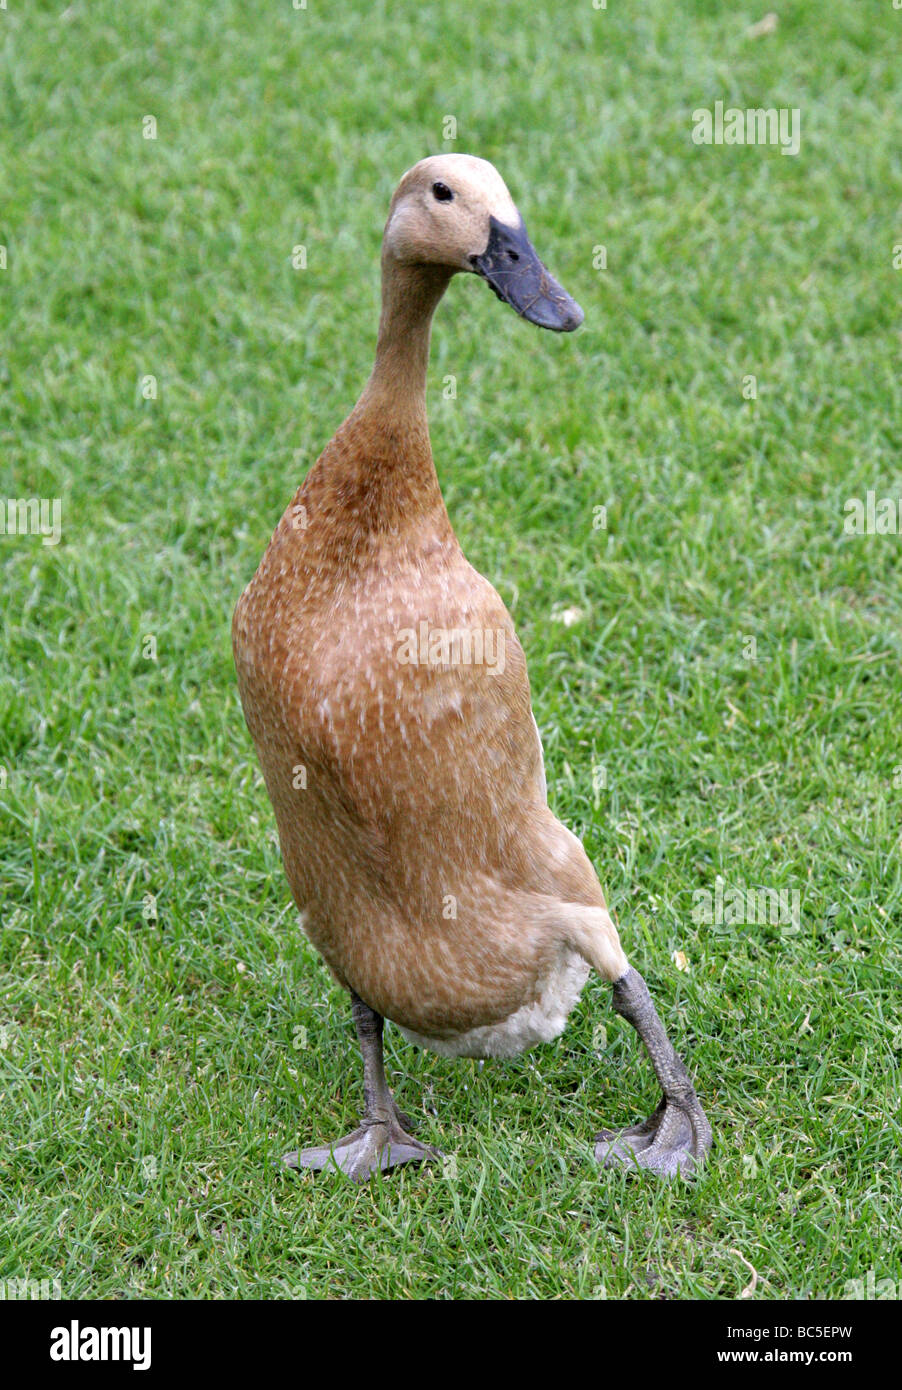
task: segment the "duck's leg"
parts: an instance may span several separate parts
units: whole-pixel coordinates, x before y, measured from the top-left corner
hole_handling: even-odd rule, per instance
[[[644,1043],[664,1095],[649,1120],[621,1131],[605,1130],[596,1136],[595,1158],[606,1167],[621,1166],[646,1169],[668,1178],[688,1173],[701,1164],[712,1143],[711,1130],[688,1073],[669,1040],[641,975],[627,963],[616,929],[606,908],[567,905],[568,942],[613,986],[613,1008],[632,1023]]]
[[[383,1018],[352,993],[352,1011],[364,1064],[364,1112],[361,1124],[355,1131],[329,1145],[284,1154],[283,1162],[292,1169],[321,1169],[334,1166],[356,1181],[365,1182],[378,1169],[387,1170],[404,1163],[425,1161],[438,1156],[438,1151],[420,1143],[407,1132],[406,1127],[410,1122],[397,1108],[386,1080],[383,1061]]]
[[[604,1131],[596,1137],[595,1156],[605,1167],[636,1166],[670,1178],[691,1172],[704,1158],[712,1145],[711,1129],[685,1066],[670,1042],[641,975],[631,967],[613,983],[613,1002],[615,1010],[632,1023],[644,1043],[663,1093],[660,1103],[650,1118],[642,1123],[622,1131]]]

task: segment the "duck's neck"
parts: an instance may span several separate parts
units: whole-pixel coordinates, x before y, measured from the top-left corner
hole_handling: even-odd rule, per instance
[[[382,265],[382,306],[374,366],[368,382],[354,412],[354,417],[364,417],[377,427],[425,433],[427,440],[426,385],[432,317],[452,275],[445,267],[425,265],[401,265],[388,255],[384,255]]]
[[[431,454],[426,407],[426,381],[432,316],[451,276],[446,269],[428,266],[399,266],[386,255],[383,259],[383,299],[375,361],[372,373],[356,406],[325,449],[302,489],[301,499],[312,515],[324,509],[331,520],[322,533],[324,547],[344,564],[368,552],[369,536],[405,533],[416,546],[455,543]],[[307,550],[316,542],[312,525],[303,535]]]

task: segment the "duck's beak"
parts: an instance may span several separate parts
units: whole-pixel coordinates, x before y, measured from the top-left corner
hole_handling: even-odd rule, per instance
[[[551,275],[539,259],[522,222],[517,226],[507,226],[491,216],[489,241],[484,252],[469,258],[475,272],[485,278],[497,296],[527,320],[541,327],[560,332],[569,332],[578,328],[584,320],[583,310]]]

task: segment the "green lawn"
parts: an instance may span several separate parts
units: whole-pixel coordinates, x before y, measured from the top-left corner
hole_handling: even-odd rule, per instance
[[[902,15],[889,0],[839,4],[785,0],[776,34],[747,37],[761,10],[709,0],[547,4],[330,4],[44,3],[11,0],[0,16],[3,163],[0,167],[0,497],[62,499],[62,542],[2,535],[0,1086],[0,1277],[60,1278],[64,1297],[480,1297],[735,1298],[758,1271],[756,1297],[840,1296],[851,1279],[901,1280],[900,1075],[902,1064],[902,536],[845,534],[846,499],[902,494],[901,287],[892,248],[902,243]],[[455,282],[436,316],[430,378],[432,442],[450,513],[466,553],[508,601],[527,653],[553,808],[582,838],[715,1127],[716,1151],[699,1181],[671,1186],[595,1168],[589,1143],[597,1127],[645,1116],[657,1099],[652,1071],[600,980],[591,982],[562,1039],[513,1063],[446,1062],[386,1032],[389,1079],[446,1166],[399,1172],[360,1190],[336,1175],[292,1179],[274,1166],[283,1150],[356,1124],[361,1072],[347,1001],[299,933],[276,847],[273,818],[239,707],[230,652],[230,613],[295,486],[356,399],[374,351],[381,225],[397,177],[422,155],[444,149],[482,154],[499,165],[541,253],[587,311],[580,333],[558,338],[517,321],[473,276]],[[802,149],[693,145],[692,111],[716,103],[800,109]],[[696,923],[693,893],[725,886],[801,893],[800,927]]]

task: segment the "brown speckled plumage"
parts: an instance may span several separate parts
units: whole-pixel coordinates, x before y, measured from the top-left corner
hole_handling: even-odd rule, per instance
[[[356,1181],[397,1165],[430,1161],[437,1152],[413,1137],[387,1086],[382,1055],[382,1019],[387,1016],[422,1044],[448,1054],[509,1055],[559,1034],[592,966],[615,983],[615,1007],[640,1031],[664,1094],[648,1122],[597,1136],[596,1155],[603,1164],[637,1166],[671,1177],[702,1162],[712,1135],[687,1072],[671,1046],[640,975],[627,964],[595,873],[579,842],[546,805],[543,759],[522,650],[498,593],[466,561],[450,525],[432,459],[424,400],[431,317],[454,272],[477,269],[526,319],[561,332],[578,327],[583,313],[540,264],[503,182],[490,164],[455,154],[423,160],[404,176],[392,202],[383,244],[383,302],[374,370],[357,405],[323,452],[283,517],[234,614],[233,641],[240,693],[277,819],[285,869],[307,933],[351,998],[364,1069],[364,1112],[359,1128],[331,1144],[291,1152],[283,1159],[290,1169],[338,1168]],[[448,647],[440,664],[432,662],[428,634],[483,634],[484,645]],[[402,643],[425,629],[426,647]]]
[[[424,1038],[445,1039],[502,1021],[533,1001],[568,953],[578,952],[613,979],[627,968],[595,873],[577,839],[554,816],[545,803],[541,751],[533,721],[525,660],[509,615],[495,589],[468,564],[453,533],[433,464],[424,402],[431,315],[453,272],[453,266],[398,261],[388,245],[383,255],[383,310],[374,372],[359,402],[321,455],[280,522],[258,570],[236,607],[232,634],[241,698],[275,811],[286,872],[307,933],[337,978],[379,1012]],[[399,633],[426,621],[431,629],[465,629],[504,634],[504,670],[476,664],[408,665],[398,660]]]

